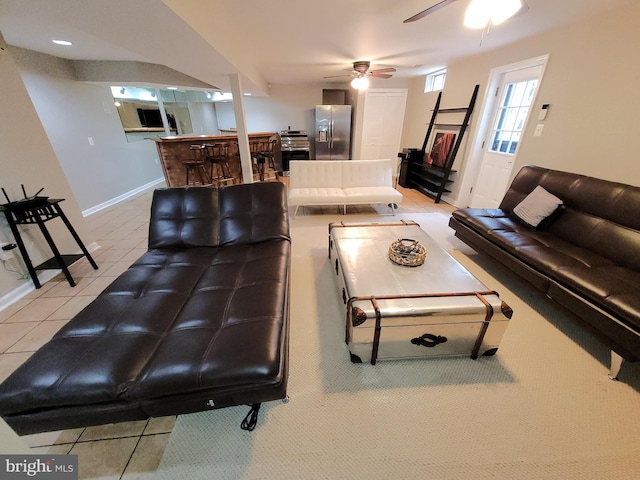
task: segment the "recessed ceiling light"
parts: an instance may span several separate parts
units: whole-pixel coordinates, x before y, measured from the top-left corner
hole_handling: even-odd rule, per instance
[[[72,44],[72,42],[64,40],[52,40],[53,43],[59,45],[67,46],[71,46]]]

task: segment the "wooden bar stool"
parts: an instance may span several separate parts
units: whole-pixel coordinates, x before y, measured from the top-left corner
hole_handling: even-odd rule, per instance
[[[260,156],[261,144],[260,140],[251,140],[250,138],[249,143],[250,150],[250,154],[252,161],[252,166],[254,177],[254,181],[257,174],[259,182],[263,180],[263,170],[262,166],[264,163],[264,159]]]
[[[276,141],[264,140],[255,140],[250,142],[250,146],[251,156],[254,161],[254,173],[258,174],[259,181],[265,181],[265,174],[268,169],[272,168],[275,174],[275,178],[278,179],[277,168],[275,162],[275,145]]]
[[[232,176],[229,165],[229,145],[226,143],[216,143],[212,144],[205,144],[206,151],[205,160],[210,163],[210,175],[211,183],[217,186],[220,186],[226,184],[233,184],[235,179]]]
[[[193,159],[182,162],[185,168],[186,180],[185,184],[188,186],[191,185],[198,185],[197,181],[195,177],[199,178],[200,182],[199,185],[211,185],[211,180],[207,173],[205,165],[204,154],[206,149],[205,145],[190,145],[190,149],[193,154]],[[194,178],[194,183],[191,183],[190,178],[192,174]]]
[[[276,145],[278,141],[277,139],[270,139],[266,144],[266,148],[264,152],[263,152],[267,159],[267,164],[268,168],[272,170],[276,180],[279,180],[279,176],[276,161]]]

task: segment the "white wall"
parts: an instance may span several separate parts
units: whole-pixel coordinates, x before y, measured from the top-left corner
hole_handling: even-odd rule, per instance
[[[315,149],[315,139],[314,135],[315,125],[315,105],[322,104],[322,88],[344,88],[344,84],[328,83],[317,84],[297,85],[271,85],[268,97],[250,96],[244,97],[245,113],[248,133],[269,132],[279,132],[287,129],[307,131],[310,140],[311,158],[313,158]],[[216,112],[220,128],[226,128],[235,127],[235,120],[232,103],[216,103]]]
[[[311,84],[307,85],[271,85],[268,97],[255,96],[245,96],[244,101],[248,133],[276,131],[286,130],[289,126],[294,130],[306,130],[311,134],[315,127],[314,123],[315,105],[322,103],[322,88],[337,88],[335,84]],[[233,105],[229,103],[216,103],[216,109],[219,127],[226,128],[235,127],[235,118],[233,112]]]
[[[599,16],[588,21],[554,30],[497,50],[490,50],[483,54],[463,59],[449,65],[442,107],[466,106],[474,85],[481,84],[470,134],[477,123],[491,69],[547,54],[551,56],[533,109],[536,113],[544,102],[551,105],[542,136],[532,137],[537,121],[533,118],[524,134],[514,174],[525,164],[535,164],[551,168],[579,173],[634,185],[640,185],[640,165],[636,158],[636,142],[640,135],[640,124],[637,119],[637,107],[640,103],[640,64],[636,61],[640,42],[640,3]],[[422,94],[424,78],[416,78],[411,83],[402,142],[402,147],[421,147],[437,94]],[[475,175],[476,157],[470,158],[468,148],[456,160],[454,166],[463,174]],[[465,201],[467,191],[462,196],[459,190],[461,183],[460,174],[450,196],[451,202]]]
[[[14,201],[22,197],[21,184],[24,184],[28,194],[33,194],[40,188],[44,188],[42,195],[66,199],[61,205],[66,215],[85,244],[90,244],[93,240],[87,229],[73,191],[66,178],[21,77],[19,70],[10,51],[0,52],[0,107],[3,120],[0,124],[0,184]],[[36,265],[49,258],[51,253],[37,227],[21,227],[22,237],[31,253],[32,262]],[[66,253],[78,252],[78,247],[62,223],[56,220],[48,222],[47,226],[60,251]],[[0,300],[18,287],[31,284],[31,279],[23,280],[16,275],[0,267]],[[0,223],[0,241],[14,241],[3,214]],[[0,34],[0,46],[5,44]]]
[[[315,106],[322,104],[322,89],[346,89],[350,92],[356,92],[346,83],[317,83],[301,85],[271,85],[268,97],[246,96],[244,101],[248,133],[279,131],[289,129],[307,131],[311,146],[311,158],[314,158],[315,128]],[[216,113],[220,128],[226,128],[235,127],[235,120],[232,103],[216,103]],[[407,80],[381,79],[372,79],[371,88],[408,88]],[[358,95],[354,94],[350,97],[354,107],[354,116],[357,112]],[[352,126],[357,125],[357,119],[353,119]]]
[[[31,51],[12,47],[10,51],[16,62],[25,85],[68,181],[82,210],[87,210],[153,181],[163,177],[155,145],[151,140],[128,143],[118,114],[115,107],[109,86],[92,84],[76,81],[71,65],[65,60]],[[88,137],[93,138],[94,146],[89,144]]]
[[[210,102],[189,102],[188,106],[192,124],[194,135],[215,135],[219,134],[219,126],[217,121],[215,105]]]

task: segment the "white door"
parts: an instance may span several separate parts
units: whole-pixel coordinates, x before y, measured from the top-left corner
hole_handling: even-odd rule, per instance
[[[406,90],[398,90],[394,91],[367,91],[365,98],[362,132],[362,140],[359,159],[396,159],[399,149],[403,124],[406,100]]]
[[[517,152],[543,70],[542,65],[506,72],[496,93],[500,100],[496,105],[489,131],[484,144],[484,153],[470,204],[473,208],[497,208],[508,188]]]

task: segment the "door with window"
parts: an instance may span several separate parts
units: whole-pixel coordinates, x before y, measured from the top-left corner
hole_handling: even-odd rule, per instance
[[[499,100],[493,113],[493,119],[484,144],[484,152],[477,180],[473,190],[470,206],[477,208],[497,208],[501,201],[508,187],[517,153],[543,70],[543,66],[539,65],[505,73],[496,93]]]

